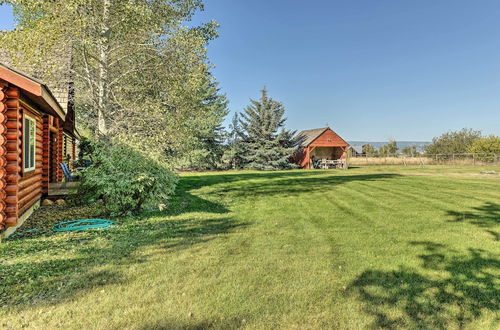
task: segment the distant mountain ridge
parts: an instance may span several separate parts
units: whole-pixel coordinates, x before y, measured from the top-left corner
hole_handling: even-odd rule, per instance
[[[421,141],[396,141],[397,143],[398,149],[401,149],[408,146],[416,145],[418,151],[423,151],[425,147],[426,146],[431,144],[431,142]],[[362,146],[367,144],[371,144],[372,145],[377,149],[381,148],[380,147],[388,144],[388,142],[379,142],[359,141],[346,141],[352,146]]]

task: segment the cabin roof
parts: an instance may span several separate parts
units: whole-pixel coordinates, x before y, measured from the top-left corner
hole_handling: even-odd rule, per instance
[[[44,110],[59,116],[64,120],[66,115],[65,111],[63,109],[48,87],[40,80],[0,62],[0,79],[4,80],[22,89],[27,96]]]
[[[306,130],[304,130],[298,133],[299,138],[302,140],[301,145],[302,147],[306,147],[327,130],[330,128],[328,127],[324,127],[326,128],[318,128]]]
[[[38,80],[48,87],[54,97],[58,102],[63,110],[66,114],[71,111],[70,104],[73,100],[74,96],[70,92],[70,86],[73,81],[70,64],[71,64],[70,55],[71,51],[66,47],[58,47],[54,51],[58,52],[52,55],[58,60],[55,61],[56,67],[52,66],[48,69],[42,65],[29,64],[24,62],[14,62],[13,59],[18,57],[22,58],[22,55],[5,49],[0,49],[0,63],[11,68],[17,68],[14,70],[33,79]],[[0,35],[2,32],[0,29]]]

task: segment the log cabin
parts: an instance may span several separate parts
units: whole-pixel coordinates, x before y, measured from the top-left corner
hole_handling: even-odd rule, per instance
[[[62,182],[63,174],[59,165],[63,160],[63,138],[65,127],[66,112],[46,85],[39,80],[6,65],[0,63],[0,239],[7,236],[27,218],[39,204],[41,197],[48,194],[49,186],[52,182]]]
[[[301,142],[301,147],[298,153],[293,157],[292,161],[300,166],[301,168],[308,169],[314,168],[313,160],[323,161],[326,164],[337,164],[337,167],[348,168],[348,154],[349,144],[330,128],[326,127],[324,128],[320,128],[305,130],[301,131],[298,135]]]

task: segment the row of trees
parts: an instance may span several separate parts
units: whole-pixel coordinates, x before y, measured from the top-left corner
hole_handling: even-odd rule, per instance
[[[91,138],[92,165],[81,173],[78,201],[96,204],[106,213],[119,214],[137,213],[144,209],[163,208],[168,204],[168,196],[174,192],[177,179],[171,168],[191,168],[203,163],[205,167],[215,166],[222,156],[224,136],[222,124],[228,112],[226,96],[221,93],[217,83],[210,71],[212,67],[207,55],[207,44],[217,36],[217,24],[213,22],[195,26],[190,21],[195,13],[203,9],[203,0],[66,0],[62,1],[40,0],[0,0],[0,4],[8,3],[13,7],[16,19],[15,30],[0,32],[0,56],[10,64],[44,81],[57,94],[66,92],[75,108],[79,130]],[[94,203],[101,199],[105,203]]]
[[[500,137],[493,135],[483,136],[480,131],[465,128],[458,131],[453,131],[447,132],[438,137],[433,138],[432,143],[426,146],[422,152],[418,152],[416,145],[412,145],[399,149],[395,140],[390,140],[389,143],[381,147],[377,150],[373,145],[369,144],[364,145],[362,150],[365,155],[374,157],[379,156],[388,156],[398,154],[409,155],[411,156],[419,154],[432,155],[448,155],[469,154],[492,155],[496,154],[500,156]]]
[[[397,142],[393,140],[390,140],[387,144],[382,146],[378,149],[374,146],[371,144],[367,144],[363,145],[362,150],[363,154],[369,156],[369,157],[384,156],[395,155],[398,151],[399,149],[397,145]],[[406,150],[405,148],[401,151],[403,152]]]
[[[53,89],[67,89],[71,85],[74,91],[74,102],[80,128],[87,128],[97,140],[119,141],[150,157],[178,167],[189,167],[191,163],[214,163],[213,158],[221,153],[214,141],[222,139],[221,126],[228,111],[226,97],[220,92],[218,85],[210,71],[213,65],[208,60],[206,47],[210,40],[217,37],[217,23],[211,22],[196,26],[186,26],[194,14],[203,8],[202,0],[151,1],[147,0],[122,1],[116,0],[72,0],[58,1],[36,0],[2,0],[14,8],[17,23],[15,30],[1,33],[0,40],[2,57],[9,59],[11,65],[34,75],[46,82]]]
[[[500,137],[493,135],[483,136],[480,131],[465,128],[458,131],[452,131],[445,133],[438,137],[434,138],[431,145],[427,146],[426,151],[427,154],[444,154],[448,155],[453,154],[463,154],[467,153],[482,154],[500,154]]]
[[[214,169],[243,169],[276,170],[293,168],[295,165],[290,162],[290,158],[298,151],[300,140],[297,136],[295,131],[287,130],[285,126],[286,121],[285,110],[283,104],[269,97],[266,89],[262,89],[260,100],[252,100],[242,113],[235,113],[227,130],[221,129],[217,130],[213,138],[206,142],[206,150],[211,150],[209,163],[203,159],[190,162],[189,168],[197,170]]]
[[[196,12],[204,9],[202,0],[151,1],[147,0],[124,1],[112,0],[73,0],[57,1],[35,0],[0,0],[13,6],[17,22],[15,30],[0,33],[1,54],[15,67],[30,73],[47,82],[48,86],[62,91],[72,85],[78,125],[87,129],[93,137],[101,141],[118,141],[149,157],[163,162],[174,168],[187,169],[237,168],[278,169],[291,167],[287,159],[295,152],[297,144],[293,137],[294,133],[285,129],[284,106],[268,96],[264,89],[260,101],[253,101],[245,111],[235,117],[229,133],[221,126],[228,113],[228,102],[210,71],[212,66],[207,57],[206,45],[217,36],[217,24],[212,22],[192,27],[186,26]]]

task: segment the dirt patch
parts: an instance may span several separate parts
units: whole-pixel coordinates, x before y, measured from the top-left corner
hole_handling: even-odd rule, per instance
[[[498,175],[500,174],[495,171],[484,171],[482,172],[481,173],[481,174],[486,175]]]
[[[26,221],[9,239],[14,239],[24,237],[31,237],[44,235],[52,233],[52,227],[58,223],[65,221],[98,217],[98,213],[95,207],[87,206],[74,206],[66,204],[62,205],[55,204],[48,206],[43,206],[32,214]]]

